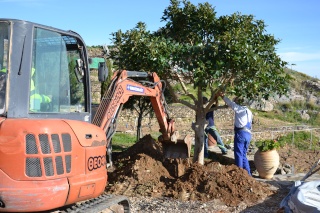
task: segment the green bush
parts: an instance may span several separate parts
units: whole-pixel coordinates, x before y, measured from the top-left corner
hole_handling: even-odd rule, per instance
[[[255,142],[256,147],[262,152],[264,152],[276,149],[277,150],[281,147],[281,143],[279,141],[270,139],[266,139],[268,140],[260,140]]]

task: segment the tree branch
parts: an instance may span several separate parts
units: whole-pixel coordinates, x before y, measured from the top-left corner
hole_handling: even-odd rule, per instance
[[[183,90],[185,94],[191,98],[195,103],[196,99],[194,95],[188,92],[188,90],[185,85],[178,73],[176,73],[177,78],[180,84],[181,85]]]
[[[182,100],[178,100],[178,103],[180,103],[186,106],[195,111],[196,111],[196,109],[195,105],[192,104],[186,101]]]
[[[182,100],[180,100],[178,96],[177,95],[177,94],[174,90],[172,86],[168,81],[168,79],[164,79],[166,82],[167,86],[169,89],[169,91],[173,99],[173,102],[178,103],[180,103],[186,106],[195,111],[196,111],[196,109],[195,105],[192,104],[186,101]]]

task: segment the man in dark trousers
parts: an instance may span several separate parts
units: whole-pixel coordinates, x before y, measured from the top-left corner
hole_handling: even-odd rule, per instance
[[[239,167],[244,169],[247,170],[249,175],[251,175],[251,173],[248,159],[247,158],[247,153],[250,143],[251,139],[252,119],[253,118],[252,113],[246,106],[242,106],[241,104],[243,103],[243,99],[237,97],[232,101],[222,93],[220,95],[228,106],[235,112],[234,123],[234,150],[235,164]]]

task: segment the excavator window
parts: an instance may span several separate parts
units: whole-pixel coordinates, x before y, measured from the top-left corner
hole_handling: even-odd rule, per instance
[[[8,32],[9,28],[9,24],[6,22],[0,22],[0,114],[4,114],[5,110],[5,103],[6,95],[5,97],[6,91],[6,81],[8,53],[9,41],[9,34]]]
[[[45,113],[49,112],[58,113],[77,113],[85,111],[85,78],[79,79],[75,71],[77,68],[77,61],[85,63],[81,57],[81,51],[78,47],[81,45],[77,39],[69,35],[65,35],[58,33],[58,32],[40,28],[34,28],[34,38],[32,56],[32,62],[30,84],[30,104],[29,113]]]

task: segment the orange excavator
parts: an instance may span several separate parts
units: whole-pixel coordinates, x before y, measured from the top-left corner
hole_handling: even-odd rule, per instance
[[[105,190],[107,182],[107,161],[112,162],[111,155],[111,140],[116,130],[116,122],[123,104],[132,96],[149,96],[159,124],[161,135],[158,140],[162,142],[164,149],[164,158],[189,158],[191,142],[189,136],[181,137],[174,128],[174,120],[169,118],[163,93],[164,84],[155,73],[122,70],[114,73],[110,86],[104,95],[96,112],[92,113],[89,59],[85,43],[79,34],[72,31],[66,31],[26,21],[11,19],[0,19],[0,212],[32,212],[62,210],[66,212],[99,212],[105,210],[112,212],[130,212],[130,204],[127,198],[123,196],[107,194]],[[107,75],[107,70],[104,63],[100,63],[99,70],[99,80],[104,81]]]

